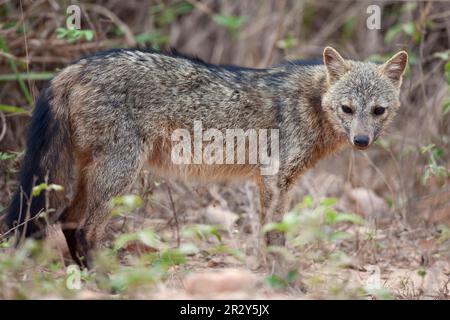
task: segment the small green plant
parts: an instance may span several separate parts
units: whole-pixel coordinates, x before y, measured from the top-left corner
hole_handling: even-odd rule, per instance
[[[22,92],[28,104],[31,105],[33,104],[33,99],[29,90],[23,78],[19,77],[19,69],[14,59],[8,56],[7,60],[10,67],[10,68],[14,74],[14,82],[16,79]],[[5,53],[7,54],[10,52],[6,41],[1,35],[0,38],[0,50]]]
[[[294,282],[297,277],[297,272],[294,270],[290,270],[287,275],[283,277],[276,275],[271,275],[265,278],[265,282],[270,286],[275,289],[282,289]]]
[[[221,241],[221,237],[218,226],[203,224],[193,224],[187,226],[183,228],[182,232],[185,237],[194,238],[195,238],[202,241],[207,240],[212,237],[218,239],[216,240]]]
[[[317,292],[319,296],[330,295],[337,297],[364,297],[365,291],[361,287],[357,290],[348,286],[346,280],[326,280],[341,269],[353,265],[354,259],[338,248],[341,242],[353,241],[354,235],[345,230],[350,225],[360,225],[364,222],[363,218],[355,214],[336,210],[337,198],[326,198],[316,202],[311,196],[306,196],[292,211],[288,212],[280,222],[267,224],[263,228],[263,232],[277,231],[285,234],[288,248],[273,246],[268,248],[270,252],[279,254],[295,266],[285,277],[273,276],[266,278],[266,282],[273,288],[282,288],[287,286],[298,279],[308,285],[310,290]],[[317,274],[303,275],[300,266],[304,263],[313,263],[321,266],[320,270],[326,274]]]
[[[135,37],[136,42],[141,45],[145,46],[149,45],[153,48],[156,49],[160,49],[161,47],[169,42],[169,37],[165,35],[159,30],[154,30],[156,31],[142,33],[136,36]]]
[[[438,231],[440,232],[440,236],[437,242],[438,244],[442,244],[449,240],[450,238],[450,228],[445,224],[439,224],[437,227]]]
[[[215,225],[199,224],[192,224],[184,227],[182,231],[182,235],[186,238],[192,242],[187,244],[188,248],[191,247],[195,248],[198,252],[197,246],[202,246],[206,248],[202,252],[203,254],[212,256],[217,255],[228,255],[235,258],[237,260],[242,262],[245,261],[245,254],[237,248],[232,248],[228,246],[222,242],[222,237],[220,233],[220,227]],[[205,242],[208,242],[206,247]],[[215,244],[213,241],[210,240],[215,240]],[[211,242],[213,244],[211,247]]]
[[[303,202],[298,205],[290,212],[286,214],[281,222],[268,224],[263,227],[263,232],[268,232],[273,230],[285,233],[288,241],[296,247],[301,247],[315,241],[336,241],[349,238],[352,235],[342,230],[334,230],[333,226],[344,222],[356,224],[360,224],[364,221],[361,217],[355,214],[338,212],[333,208],[338,199],[332,198],[327,198],[321,201],[318,206],[314,207],[312,198],[308,196],[303,199]]]
[[[63,187],[59,185],[55,184],[48,184],[44,182],[33,187],[32,191],[32,195],[35,197],[40,195],[42,191],[62,191],[63,189]]]
[[[4,152],[0,152],[0,161],[4,161],[16,158],[17,155],[13,153]]]
[[[244,16],[237,16],[222,14],[215,14],[213,17],[213,21],[217,23],[219,25],[226,27],[230,33],[234,36],[237,36],[240,29],[246,21],[246,17]]]
[[[354,34],[357,20],[357,17],[355,16],[350,16],[346,21],[342,27],[342,36],[346,39],[350,39],[353,35]]]
[[[135,210],[136,209],[141,208],[143,204],[143,201],[141,197],[136,195],[125,195],[123,196],[115,197],[111,200],[110,204],[111,214],[113,216],[121,216],[129,213]]]
[[[173,22],[179,17],[186,14],[190,13],[193,9],[193,7],[190,3],[182,1],[183,2],[172,4],[166,4],[162,2],[155,5],[151,8],[150,13],[155,19],[155,21],[158,27],[163,27],[169,25]]]
[[[116,240],[114,244],[114,250],[117,251],[122,248],[126,246],[129,242],[140,242],[146,246],[154,248],[160,250],[164,248],[164,245],[158,240],[156,236],[152,230],[143,230],[138,232],[132,233],[128,233],[120,235]]]
[[[391,43],[397,35],[403,33],[410,37],[415,43],[419,42],[421,37],[421,33],[417,28],[414,22],[410,21],[412,22],[408,22],[396,25],[390,28],[386,34],[385,38],[385,42],[387,43]]]
[[[28,111],[24,109],[19,107],[13,106],[8,105],[0,104],[0,112],[11,113],[28,113]]]
[[[183,1],[181,2],[172,4],[162,3],[155,4],[150,10],[150,15],[152,16],[155,25],[153,30],[149,32],[145,32],[135,36],[135,39],[137,43],[143,46],[149,46],[158,50],[165,45],[168,44],[170,39],[169,34],[169,26],[180,17],[189,13],[194,9],[191,3]]]
[[[444,100],[443,109],[443,115],[448,115],[446,114],[450,113],[450,97],[448,97]],[[450,59],[445,65],[445,75],[447,82],[447,83],[450,87]]]
[[[430,144],[421,148],[421,154],[429,154],[429,161],[425,168],[424,174],[422,176],[422,183],[426,184],[427,182],[432,176],[436,178],[437,182],[441,185],[445,183],[445,178],[450,175],[450,171],[444,166],[439,164],[442,158],[443,158],[444,152],[443,148],[439,148],[434,144]]]
[[[404,34],[408,36],[415,44],[419,43],[422,36],[422,33],[418,26],[418,24],[414,21],[410,21],[406,22],[401,22],[390,27],[387,32],[384,39],[386,43],[392,43],[395,38],[400,34]],[[401,12],[413,12],[417,7],[417,3],[405,3],[400,9]],[[432,20],[425,21],[425,26],[430,27],[432,26],[432,22]],[[399,14],[392,10],[391,15],[395,15],[399,16]]]
[[[444,67],[444,76],[448,85],[449,85],[449,93],[450,91],[450,50],[445,51],[433,53],[435,54],[433,56],[442,60],[445,62]],[[442,108],[442,111],[444,116],[450,113],[450,96],[447,96],[444,100]]]
[[[291,34],[287,34],[285,37],[277,42],[277,47],[284,50],[287,50],[294,47],[297,43],[297,39],[293,36]]]
[[[84,30],[72,29],[68,29],[61,27],[60,27],[56,29],[57,38],[59,39],[63,39],[69,42],[75,42],[75,41],[83,39],[87,41],[92,41],[94,37],[94,33],[92,30],[88,29]]]
[[[194,246],[182,246],[179,248],[171,248],[166,244],[160,241],[152,230],[144,230],[139,232],[123,234],[115,241],[112,256],[110,255],[109,261],[106,267],[106,272],[112,272],[111,276],[106,278],[102,278],[102,285],[110,288],[117,292],[125,293],[136,288],[144,288],[148,286],[152,286],[166,277],[171,267],[186,263],[186,256],[199,250]],[[111,260],[116,261],[113,257],[116,257],[119,250],[124,249],[131,243],[137,243],[153,249],[152,252],[139,253],[137,257],[134,252],[127,258],[131,266],[118,265],[112,262],[112,265],[116,265],[114,269],[111,269]]]
[[[63,264],[55,251],[49,249],[39,241],[28,239],[20,247],[15,249],[14,254],[11,254],[12,247],[3,245],[4,241],[0,247],[0,289],[0,298],[7,299],[27,299],[37,295],[43,297],[57,295],[64,298],[71,298],[75,292],[66,288],[65,275],[61,271]]]

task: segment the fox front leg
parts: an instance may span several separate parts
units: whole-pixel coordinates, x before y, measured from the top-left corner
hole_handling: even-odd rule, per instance
[[[260,213],[260,221],[262,226],[263,226],[270,222],[280,222],[287,210],[290,198],[290,188],[287,188],[286,185],[277,180],[269,178],[265,178],[259,183],[261,208]],[[286,274],[289,268],[288,264],[284,257],[277,253],[269,252],[267,247],[274,246],[285,246],[285,235],[281,232],[273,230],[264,234],[265,246],[265,250],[262,250],[263,254],[263,259],[269,267],[272,274],[282,275]]]

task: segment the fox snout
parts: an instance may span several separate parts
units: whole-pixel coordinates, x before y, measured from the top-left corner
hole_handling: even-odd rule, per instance
[[[355,135],[352,141],[353,145],[359,149],[365,149],[370,145],[371,141],[370,137],[367,135]]]
[[[350,128],[348,131],[348,138],[350,143],[356,148],[362,150],[367,148],[374,142],[375,138],[375,128],[376,126],[374,122],[370,117],[362,116],[358,116],[353,119],[352,120]]]

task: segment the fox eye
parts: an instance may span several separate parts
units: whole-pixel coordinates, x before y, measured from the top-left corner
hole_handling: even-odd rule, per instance
[[[349,107],[346,105],[342,105],[341,107],[343,112],[347,114],[353,114],[353,110]]]
[[[373,114],[379,116],[385,113],[385,108],[383,107],[375,107],[373,111]]]

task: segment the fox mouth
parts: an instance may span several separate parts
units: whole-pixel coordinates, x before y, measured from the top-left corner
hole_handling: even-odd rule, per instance
[[[361,151],[367,150],[370,146],[370,144],[366,146],[359,146],[352,143],[353,148],[354,148]]]

